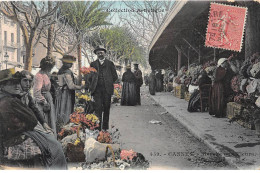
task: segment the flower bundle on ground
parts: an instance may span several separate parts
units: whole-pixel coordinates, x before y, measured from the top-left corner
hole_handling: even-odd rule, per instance
[[[137,156],[137,152],[135,152],[131,149],[132,150],[127,151],[129,150],[122,150],[120,154],[121,159],[124,160],[131,160],[135,157]]]
[[[80,67],[80,72],[85,75],[90,73],[93,72],[97,72],[95,68],[91,67],[82,67],[81,69]]]
[[[92,121],[94,123],[99,123],[99,118],[94,114],[87,114],[86,116],[87,120]]]
[[[70,122],[77,124],[81,124],[83,128],[87,128],[91,130],[93,130],[98,127],[99,127],[99,119],[93,114],[87,114],[87,115],[84,113],[77,112],[73,112],[70,116]]]
[[[70,129],[62,128],[60,132],[58,134],[58,139],[60,139],[60,140],[66,137],[67,136],[74,134],[77,132],[78,126],[73,126],[75,127],[70,127]]]

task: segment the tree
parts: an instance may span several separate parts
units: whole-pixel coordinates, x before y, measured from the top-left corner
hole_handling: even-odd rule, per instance
[[[48,11],[46,7],[48,5],[44,2],[40,2],[34,3],[34,1],[19,1],[7,1],[5,2],[1,2],[1,7],[0,12],[10,19],[18,23],[22,31],[23,34],[25,49],[26,47],[25,65],[24,69],[31,71],[32,69],[32,59],[33,47],[35,47],[39,40],[42,30],[47,27],[51,25],[53,21],[48,19],[55,13],[59,5],[59,2],[52,10]]]
[[[148,49],[148,48],[153,37],[156,32],[160,26],[165,16],[170,9],[173,3],[172,1],[123,1],[121,5],[135,12],[132,12],[130,16],[129,13],[120,13],[120,17],[122,24],[123,25],[127,25],[139,39],[140,43],[143,47]]]
[[[126,9],[124,8],[128,9],[134,12],[126,13],[119,13],[120,21],[120,25],[123,26],[128,26],[133,34],[135,35],[138,40],[138,41],[143,48],[143,53],[146,58],[145,64],[142,65],[145,65],[148,61],[148,49],[151,42],[155,34],[159,28],[166,15],[171,8],[174,2],[175,1],[123,1],[121,4],[121,8]]]
[[[48,44],[47,52],[47,56],[51,56],[52,55],[53,47],[53,36],[54,24],[51,24],[48,29],[48,33],[47,46]],[[49,12],[53,10],[53,3],[52,1],[48,1],[48,10]],[[49,21],[51,22],[52,19],[50,17]]]
[[[74,31],[76,34],[76,39],[78,42],[77,48],[78,62],[78,66],[79,70],[81,67],[81,63],[82,59],[81,55],[82,51],[82,42],[86,36],[86,33],[91,30],[95,30],[98,27],[104,25],[108,25],[109,23],[105,21],[109,13],[104,11],[99,1],[73,1],[69,2],[62,2],[61,9],[61,14],[66,17],[66,21]],[[79,72],[79,82],[81,82],[81,78],[80,71]]]
[[[104,28],[97,31],[93,32],[88,40],[90,45],[91,44],[94,48],[98,45],[104,45],[107,50],[108,58],[113,61],[117,61],[124,62],[127,64],[130,60],[130,62],[135,61],[143,62],[144,57],[142,53],[143,52],[142,48],[138,42],[137,41],[135,36],[130,32],[128,28],[115,26],[115,27],[108,28]]]

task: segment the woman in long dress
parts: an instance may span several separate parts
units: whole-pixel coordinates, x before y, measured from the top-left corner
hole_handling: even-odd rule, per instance
[[[153,69],[151,73],[150,72],[149,81],[149,91],[151,95],[155,95],[156,89],[156,81],[155,72]]]
[[[126,72],[124,73],[122,78],[123,86],[121,100],[121,105],[132,106],[136,105],[136,80],[135,76],[133,72],[131,72],[131,67],[129,64],[126,68]]]
[[[230,68],[227,58],[220,58],[218,62],[218,66],[215,73],[215,78],[210,92],[209,113],[210,115],[214,115],[219,118],[227,116],[226,115],[226,108],[230,98],[229,98],[233,93],[232,89],[231,88],[231,79],[233,78],[234,74],[234,73]]]
[[[53,58],[48,56],[41,60],[40,65],[41,70],[37,73],[34,79],[34,81],[33,94],[40,111],[43,115],[45,120],[47,123],[52,129],[55,135],[56,135],[56,120],[55,109],[52,96],[50,92],[51,86],[50,77],[49,79],[50,73],[55,64],[55,62]]]
[[[64,55],[62,59],[61,60],[63,64],[58,73],[58,82],[59,86],[57,90],[57,94],[55,102],[56,111],[56,115],[58,120],[57,128],[61,128],[61,127],[69,122],[70,118],[70,114],[74,111],[75,97],[75,90],[80,90],[84,88],[84,86],[79,86],[75,84],[75,79],[73,73],[70,69],[75,61],[77,59],[73,56],[68,55]]]

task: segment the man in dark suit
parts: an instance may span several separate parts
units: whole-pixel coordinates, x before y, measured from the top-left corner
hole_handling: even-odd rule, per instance
[[[90,64],[90,66],[96,69],[97,71],[93,77],[89,87],[89,89],[94,98],[95,102],[94,108],[95,112],[98,117],[100,121],[100,131],[101,129],[101,125],[103,130],[107,130],[109,127],[109,117],[111,101],[111,96],[113,95],[114,89],[114,83],[118,78],[118,77],[115,66],[113,62],[105,58],[106,50],[106,49],[100,46],[93,51],[97,55],[98,59]],[[102,112],[103,114],[103,120],[102,117]]]
[[[138,68],[138,64],[136,62],[134,65],[134,74],[136,78],[136,101],[137,105],[141,105],[140,89],[140,87],[141,87],[143,83],[142,74],[141,70]]]

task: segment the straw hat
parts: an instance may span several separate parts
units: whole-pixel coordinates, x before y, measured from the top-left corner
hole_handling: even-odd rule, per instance
[[[76,61],[76,57],[75,57],[71,55],[64,55],[62,59],[60,60],[63,62],[70,63],[74,63]]]

